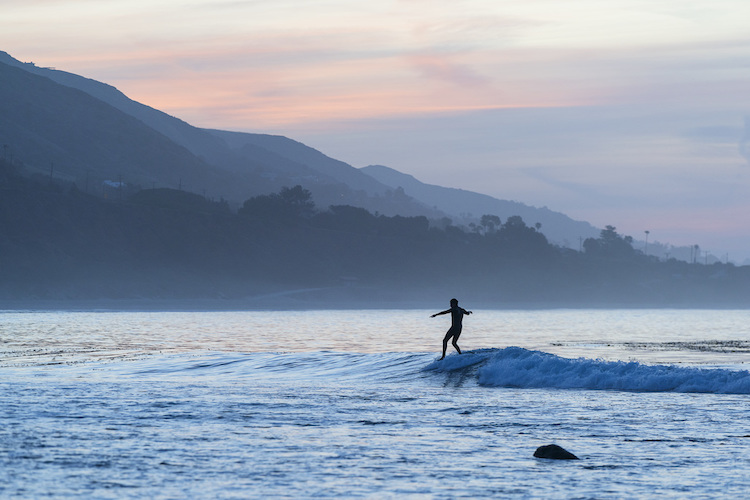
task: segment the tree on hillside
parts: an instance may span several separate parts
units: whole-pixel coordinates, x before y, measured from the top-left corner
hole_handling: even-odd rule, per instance
[[[600,237],[596,239],[590,237],[584,241],[583,246],[586,254],[591,255],[614,258],[627,258],[635,256],[635,251],[632,246],[633,238],[630,236],[622,236],[617,233],[615,226],[607,225],[600,233]]]
[[[516,215],[508,218],[504,224],[502,224],[496,234],[502,243],[509,255],[521,256],[529,258],[540,257],[547,254],[551,251],[551,247],[545,236],[534,228],[526,225],[521,216]]]
[[[405,217],[398,215],[390,217],[382,216],[378,217],[381,222],[381,233],[385,235],[407,237],[421,237],[427,234],[429,230],[429,220],[424,216]]]
[[[486,214],[481,216],[480,221],[481,226],[485,229],[485,232],[493,232],[497,228],[501,226],[501,219],[496,215]]]
[[[292,188],[283,187],[279,193],[275,193],[268,195],[260,195],[246,200],[243,205],[238,211],[238,215],[243,216],[265,218],[273,220],[280,218],[284,219],[303,218],[309,217],[315,212],[315,205],[312,199],[311,192],[298,184]]]
[[[364,208],[347,205],[331,205],[327,211],[318,213],[314,219],[314,223],[318,226],[326,228],[345,231],[364,232],[376,229],[377,218]]]
[[[313,201],[311,192],[300,185],[297,185],[292,188],[283,187],[278,195],[284,206],[288,207],[293,213],[294,215],[302,217],[308,217],[314,213],[315,209],[315,205]]]

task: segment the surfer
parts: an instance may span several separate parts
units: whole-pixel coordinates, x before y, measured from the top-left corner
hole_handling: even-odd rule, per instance
[[[472,314],[472,311],[468,311],[458,306],[458,300],[454,298],[450,300],[451,308],[431,315],[433,318],[439,315],[451,314],[452,323],[443,340],[443,351],[441,360],[445,358],[448,340],[452,338],[452,344],[460,355],[461,351],[457,343],[462,331],[462,320],[464,315]]]

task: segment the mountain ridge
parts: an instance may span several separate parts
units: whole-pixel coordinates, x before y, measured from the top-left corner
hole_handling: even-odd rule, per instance
[[[100,181],[117,179],[126,171],[130,171],[138,183],[147,185],[157,181],[175,187],[182,183],[199,185],[208,190],[222,180],[222,174],[193,155],[187,150],[128,114],[122,112],[80,90],[60,85],[50,80],[4,64],[0,64],[0,112],[4,118],[0,123],[0,134],[11,153],[33,170],[63,177],[84,186],[87,176]]]
[[[302,184],[313,193],[315,201],[323,207],[333,204],[349,204],[388,215],[425,215],[434,219],[449,217],[467,225],[487,213],[505,218],[518,214],[532,224],[538,222],[542,223],[542,230],[551,240],[568,246],[579,238],[596,235],[598,231],[587,223],[573,220],[563,214],[468,191],[424,184],[410,176],[386,167],[365,167],[358,169],[290,138],[274,135],[197,128],[180,119],[131,99],[111,85],[70,73],[18,61],[5,52],[0,52],[0,63],[52,81],[67,88],[76,89],[136,119],[154,131],[192,154],[189,159],[182,153],[180,163],[193,165],[221,182],[212,182],[208,179],[175,176],[168,182],[145,175],[140,182],[176,186],[190,186],[196,191],[227,198],[239,204],[248,197],[276,191],[285,185]],[[26,122],[26,129],[33,129],[36,125]],[[120,175],[113,170],[108,177]],[[391,175],[384,175],[383,169],[388,169]],[[88,165],[88,171],[93,171],[93,165]],[[75,114],[68,107],[67,114]],[[44,158],[36,162],[44,164]],[[55,155],[49,150],[48,157]],[[19,151],[24,157],[29,154]],[[78,172],[79,183],[82,174]]]
[[[310,156],[324,157],[341,169],[348,168],[362,179],[361,184],[370,184],[368,191],[354,189],[338,178],[277,153],[280,148],[266,148],[256,145],[254,141],[246,141],[240,150],[234,150],[217,134],[193,126],[179,119],[130,99],[112,86],[70,73],[18,61],[4,52],[0,52],[0,67],[17,69],[58,86],[46,85],[46,94],[35,97],[48,108],[56,107],[54,96],[70,95],[60,88],[74,89],[139,121],[142,125],[191,153],[194,157],[182,163],[200,163],[219,180],[212,189],[206,187],[207,182],[181,182],[179,177],[168,182],[162,178],[142,177],[132,178],[122,161],[118,173],[111,174],[129,184],[154,185],[187,187],[210,196],[227,198],[236,206],[250,197],[275,192],[283,187],[302,183],[312,192],[317,203],[324,208],[331,204],[350,204],[386,214],[394,214],[401,210],[406,215],[424,214],[434,217],[442,216],[412,199],[396,200],[383,195],[390,190],[356,169],[304,145],[280,136],[281,140],[297,144],[308,150]],[[61,150],[41,147],[47,140],[37,132],[33,141],[18,141],[11,124],[24,122],[23,116],[12,118],[7,114],[5,143],[11,147],[16,157],[41,170],[51,163],[58,163],[57,175],[65,175],[65,165],[55,161]],[[87,164],[86,171],[95,174],[97,169],[92,163],[75,158],[76,172],[66,174],[82,185],[81,165]],[[68,141],[65,147],[83,149],[84,137]],[[39,124],[26,122],[23,128],[32,131],[45,127]],[[0,95],[7,101],[19,100],[20,95]],[[107,111],[90,101],[86,105],[99,107],[103,114],[113,115],[112,110]],[[59,135],[66,125],[58,122],[58,130],[53,132]],[[78,114],[68,106],[65,110],[66,115]],[[76,127],[68,127],[67,134],[73,134]],[[100,157],[98,164],[108,163]]]

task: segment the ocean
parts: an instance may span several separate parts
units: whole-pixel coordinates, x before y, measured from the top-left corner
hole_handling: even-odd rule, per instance
[[[428,317],[448,305],[440,304],[433,310],[360,310],[181,312],[131,311],[0,311],[0,498],[134,498],[141,499],[228,498],[742,498],[750,492],[750,310],[478,310],[464,319],[460,356],[450,347],[446,360],[438,360],[450,316]],[[554,443],[575,454],[580,460],[535,459],[536,447]]]

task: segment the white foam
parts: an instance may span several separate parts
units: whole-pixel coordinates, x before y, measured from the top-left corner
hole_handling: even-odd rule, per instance
[[[584,358],[570,359],[543,352],[527,350],[517,347],[509,347],[490,353],[477,372],[478,383],[487,386],[505,387],[616,390],[640,392],[684,392],[750,394],[750,372],[665,365],[648,365],[636,362],[614,362]]]

